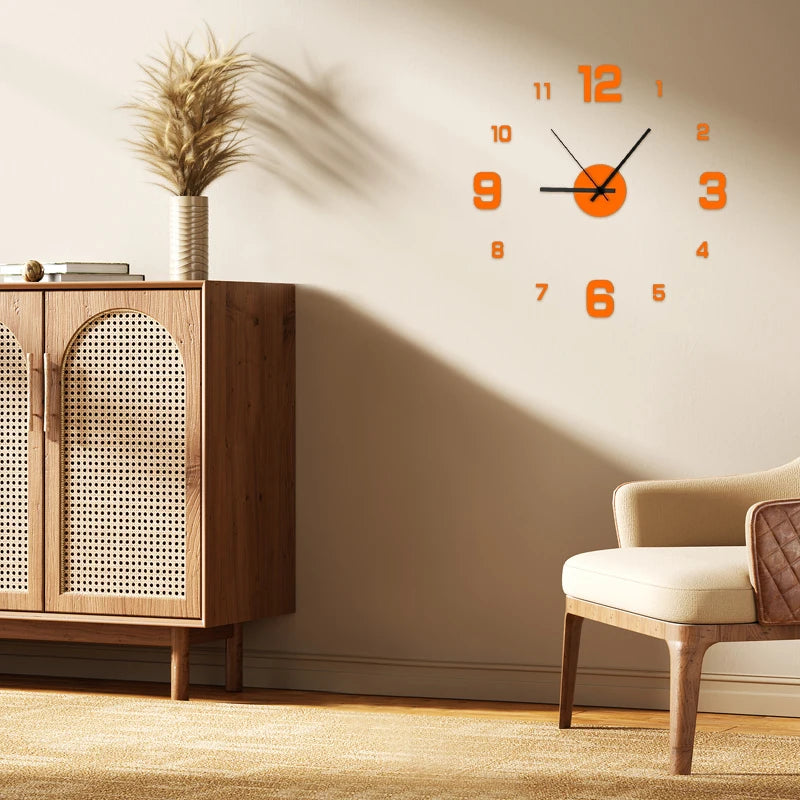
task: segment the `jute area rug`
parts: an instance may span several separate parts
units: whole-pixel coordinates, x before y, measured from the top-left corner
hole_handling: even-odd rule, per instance
[[[667,731],[654,729],[578,728],[559,732],[555,725],[537,721],[412,713],[404,709],[371,711],[360,709],[298,705],[232,703],[203,700],[175,703],[159,698],[8,689],[0,691],[0,798],[34,800],[157,800],[164,798],[186,800],[281,798],[302,800],[349,798],[368,800],[432,798],[482,800],[523,798],[648,800],[800,798],[800,737],[765,737],[719,732],[698,734],[694,776],[674,777],[667,775]]]

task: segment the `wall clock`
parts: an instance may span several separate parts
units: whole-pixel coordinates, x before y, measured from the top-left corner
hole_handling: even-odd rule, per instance
[[[563,213],[590,215],[599,224],[648,191],[649,187],[630,184],[625,177],[627,167],[634,158],[658,158],[658,153],[648,146],[659,134],[650,127],[637,130],[631,141],[621,142],[618,158],[614,163],[595,161],[592,154],[576,153],[571,149],[566,132],[550,127],[547,135],[553,148],[553,158],[564,157],[564,181],[557,185],[541,185],[538,190],[544,195],[571,195],[575,202],[562,207]],[[616,64],[585,65],[578,65],[574,86],[560,86],[559,91],[574,97],[576,103],[617,104],[624,114],[623,70]],[[727,201],[727,180],[723,171],[701,171],[697,178],[697,213],[713,212],[725,208]],[[480,212],[493,212],[501,207],[503,192],[502,176],[498,171],[482,170],[473,175],[473,206]],[[587,282],[585,292],[585,309],[589,316],[595,318],[610,318],[615,311],[614,280],[608,277],[598,277]],[[491,141],[499,146],[511,142],[514,134],[511,124],[497,124],[490,127]],[[533,82],[532,87],[532,101],[544,104],[554,96],[550,82]],[[708,122],[699,121],[692,133],[697,142],[711,142],[711,128]],[[503,259],[506,255],[506,243],[503,239],[489,242],[489,256],[494,259]],[[668,290],[665,283],[652,283],[652,301],[660,303],[666,301]],[[706,240],[697,244],[695,256],[706,259],[710,256],[710,243]],[[665,92],[664,82],[657,78],[651,85],[655,97],[662,98]],[[538,301],[545,301],[550,283],[537,283]]]

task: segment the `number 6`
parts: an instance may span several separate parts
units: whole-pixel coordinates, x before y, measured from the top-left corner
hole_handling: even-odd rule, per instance
[[[611,316],[614,311],[614,297],[613,299],[614,286],[612,281],[599,279],[590,281],[587,285],[586,292],[586,308],[590,317],[599,318],[606,318]],[[598,294],[598,290],[602,290],[603,294]]]

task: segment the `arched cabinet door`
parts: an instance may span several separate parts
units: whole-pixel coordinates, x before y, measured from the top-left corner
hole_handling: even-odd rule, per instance
[[[201,320],[200,291],[177,289],[48,292],[45,299],[45,387],[46,509],[45,532],[46,564],[46,607],[48,611],[137,616],[199,618],[201,609]]]
[[[42,485],[43,460],[42,445],[41,380],[43,321],[42,311],[43,296],[41,292],[0,293],[0,610],[43,610]]]

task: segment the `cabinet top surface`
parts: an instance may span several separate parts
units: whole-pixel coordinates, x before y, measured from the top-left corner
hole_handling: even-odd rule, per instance
[[[137,291],[159,289],[183,290],[190,289],[201,289],[207,285],[228,285],[232,284],[253,285],[267,285],[261,282],[219,281],[199,281],[119,281],[51,282],[28,282],[4,283],[0,284],[0,292],[17,291],[71,291],[104,290]]]
[[[205,281],[87,281],[53,282],[27,282],[21,281],[0,284],[0,291],[18,291],[22,290],[59,291],[98,289],[106,290],[115,289],[123,290],[172,289],[203,288]]]

